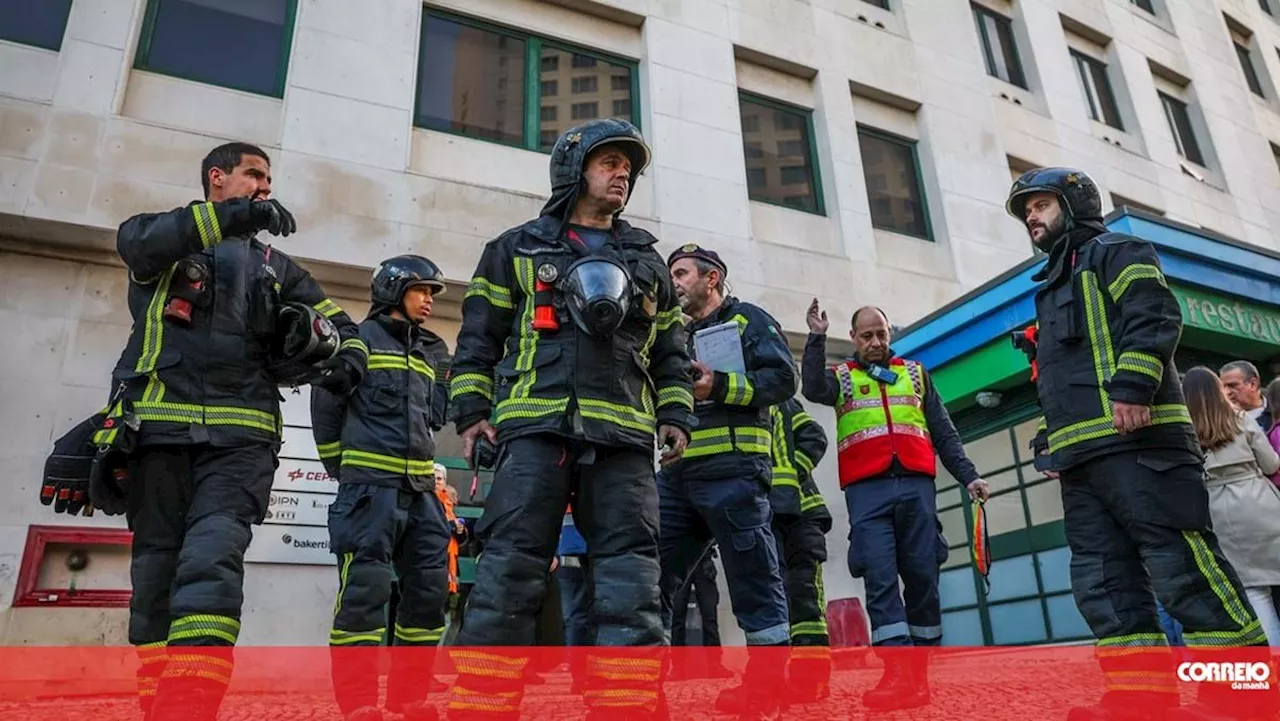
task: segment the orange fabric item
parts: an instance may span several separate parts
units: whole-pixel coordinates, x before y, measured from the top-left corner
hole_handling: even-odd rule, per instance
[[[972,501],[973,538],[973,557],[976,568],[984,580],[984,594],[989,592],[990,586],[988,578],[992,561],[989,545],[989,535],[987,527],[984,502],[980,500]]]
[[[460,548],[455,531],[457,517],[454,509],[454,505],[449,498],[447,491],[443,490],[436,490],[436,496],[441,502],[445,512],[446,518],[450,525],[450,540],[448,549],[449,561],[449,593],[458,593],[459,569],[458,561]]]

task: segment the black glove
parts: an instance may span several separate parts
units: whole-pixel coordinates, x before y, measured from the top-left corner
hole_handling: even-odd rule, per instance
[[[46,506],[52,506],[55,513],[78,514],[83,508],[86,516],[92,513],[92,507],[88,505],[88,487],[96,449],[90,443],[94,431],[99,428],[106,415],[98,414],[80,423],[56,441],[52,452],[46,459],[40,492],[40,502]]]
[[[284,206],[274,199],[254,201],[251,206],[251,224],[256,231],[265,230],[273,235],[286,237],[297,230],[297,225],[293,216]]]
[[[118,454],[108,451],[99,453],[95,458],[88,489],[89,499],[93,507],[99,508],[108,516],[121,515],[128,511],[128,493],[126,485],[128,481],[128,467],[125,460]]]
[[[277,201],[273,199],[254,201],[248,198],[236,198],[214,204],[218,222],[224,237],[240,235],[251,235],[263,230],[278,236],[286,236],[297,230],[297,225],[292,215]]]
[[[88,508],[88,481],[84,479],[49,478],[45,477],[41,491],[41,502],[45,505],[53,505],[54,513],[65,513],[69,515],[76,515]],[[92,511],[87,509],[84,515],[91,515]]]
[[[358,351],[342,351],[321,366],[321,372],[319,377],[311,383],[337,396],[344,397],[350,394],[359,384],[362,378],[361,363],[352,356]]]

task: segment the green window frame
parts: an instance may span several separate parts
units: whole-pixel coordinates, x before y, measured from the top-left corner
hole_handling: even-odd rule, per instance
[[[191,77],[151,66],[151,52],[154,41],[158,16],[162,3],[169,0],[148,0],[133,66],[134,69],[249,93],[283,99],[295,28],[297,11],[297,0],[286,0],[285,20],[282,27],[280,53],[274,86],[270,92],[264,93],[247,85],[230,82],[215,82],[202,78]]]
[[[944,614],[977,610],[981,621],[984,645],[995,645],[992,614],[1002,606],[1038,600],[1047,638],[1022,644],[1001,644],[1006,645],[1031,645],[1091,640],[1092,636],[1054,635],[1048,602],[1059,597],[1071,597],[1072,591],[1047,591],[1039,557],[1043,553],[1065,547],[1066,541],[1064,521],[1060,519],[1037,525],[1033,524],[1026,491],[1054,481],[1036,472],[1032,465],[1034,460],[1029,452],[1018,447],[1014,428],[1039,414],[1025,411],[1011,418],[998,429],[985,428],[965,436],[964,441],[970,443],[995,434],[1005,434],[1012,448],[1014,463],[1000,468],[980,471],[984,478],[1014,471],[1018,477],[1017,485],[992,493],[991,498],[1018,494],[1026,527],[991,537],[989,547],[993,565],[1002,560],[1032,555],[1036,593],[1011,596],[992,602],[984,592],[984,581],[972,562],[973,515],[968,510],[971,503],[966,490],[950,483],[936,490],[938,514],[962,508],[967,536],[961,539],[947,539],[950,552],[963,551],[966,555],[965,562],[944,564],[943,572],[968,567],[974,584],[976,603],[943,606]],[[1000,581],[994,572],[991,579],[993,584]]]
[[[872,224],[874,228],[932,242],[936,240],[933,227],[923,169],[920,160],[919,141],[859,123],[856,127],[856,132],[860,140],[864,136],[909,149],[916,188],[919,197],[924,228],[923,235],[905,231],[901,229],[876,224],[874,211],[872,215]],[[869,203],[871,199],[871,188],[867,187]],[[866,172],[864,163],[864,178]]]
[[[806,139],[804,150],[812,182],[811,192],[813,196],[814,207],[810,209],[788,204],[771,198],[754,194],[748,178],[748,194],[749,200],[821,216],[826,216],[825,201],[815,135],[812,109],[803,107],[745,91],[739,91],[740,108],[743,101],[770,109],[798,116],[803,120]],[[747,144],[744,138],[744,164],[751,156],[747,150]]]
[[[548,154],[551,149],[542,147],[540,140],[542,85],[540,74],[542,51],[548,48],[594,59],[599,62],[626,67],[630,77],[630,122],[643,131],[640,115],[640,90],[637,60],[604,52],[487,21],[428,7],[424,11],[420,34],[424,34],[427,19],[434,18],[519,40],[525,43],[524,111],[522,141],[517,143],[476,136],[459,130],[435,128],[426,128],[418,123],[422,108],[422,82],[420,77],[415,81],[414,116],[414,127]],[[423,36],[419,48],[418,67],[421,68],[427,43]],[[606,113],[597,117],[611,117]]]

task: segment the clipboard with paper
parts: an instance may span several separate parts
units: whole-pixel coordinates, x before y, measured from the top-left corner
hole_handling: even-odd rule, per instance
[[[737,322],[730,321],[718,325],[696,331],[694,335],[694,347],[696,360],[707,365],[714,371],[729,373],[746,373],[746,366],[740,336],[740,328]]]

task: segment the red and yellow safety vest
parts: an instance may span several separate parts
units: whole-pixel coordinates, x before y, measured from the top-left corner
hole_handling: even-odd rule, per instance
[[[936,460],[928,429],[924,405],[924,369],[919,363],[893,358],[888,367],[897,374],[897,381],[890,386],[875,380],[853,361],[842,363],[834,367],[839,388],[836,405],[839,479],[842,488],[857,481],[883,474],[891,468],[895,456],[905,471],[932,477],[936,475]]]

